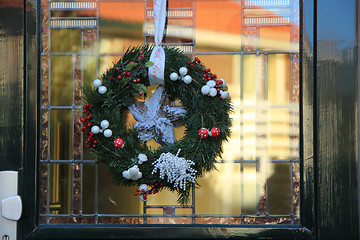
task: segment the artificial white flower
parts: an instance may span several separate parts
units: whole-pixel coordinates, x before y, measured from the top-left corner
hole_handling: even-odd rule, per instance
[[[148,159],[146,155],[144,154],[139,154],[138,157],[139,160],[138,163],[141,164],[144,162],[146,162]]]
[[[122,172],[123,177],[127,179],[130,179],[135,181],[141,178],[142,178],[142,174],[139,170],[138,166],[136,165],[134,165],[134,166],[127,170]]]

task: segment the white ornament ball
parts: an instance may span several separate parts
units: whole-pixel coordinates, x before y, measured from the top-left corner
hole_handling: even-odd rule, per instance
[[[123,171],[122,174],[123,177],[127,179],[130,179],[130,174],[128,170],[127,171]]]
[[[179,74],[180,72],[181,76],[185,76],[188,72],[188,69],[186,67],[181,67],[179,70]]]
[[[201,89],[202,94],[204,95],[208,95],[210,93],[210,89],[211,89],[208,85],[204,85]]]
[[[177,73],[175,72],[174,72],[170,74],[170,78],[173,82],[174,81],[178,80],[179,77]]]
[[[101,85],[102,84],[100,79],[96,79],[93,81],[93,85],[96,87],[100,87]]]
[[[140,192],[142,190],[147,191],[148,189],[147,190],[147,185],[145,184],[141,184],[139,187]]]
[[[215,87],[216,85],[216,81],[212,80],[209,80],[206,84],[211,88]]]
[[[221,87],[226,87],[227,86],[225,81],[222,77],[221,79],[218,79],[224,82],[221,84]]]
[[[190,75],[186,75],[182,80],[187,84],[190,84],[192,81],[192,77]]]
[[[225,91],[221,93],[221,97],[222,99],[226,99],[229,95],[230,94],[226,91]]]
[[[105,129],[107,130],[103,131],[104,136],[108,138],[112,136],[112,131],[109,129]]]
[[[217,95],[217,91],[216,88],[211,88],[209,94],[211,97],[215,97]]]
[[[109,122],[106,120],[102,120],[100,124],[101,128],[104,129],[108,128],[109,126]]]
[[[100,128],[98,126],[94,126],[91,128],[91,132],[94,134],[98,134],[100,132]]]
[[[98,88],[98,92],[101,94],[105,94],[107,92],[107,88],[105,86],[101,86]]]

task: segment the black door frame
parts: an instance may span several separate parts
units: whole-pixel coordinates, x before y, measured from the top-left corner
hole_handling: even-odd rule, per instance
[[[264,238],[279,239],[359,239],[359,212],[358,109],[359,96],[358,75],[358,4],[356,0],[301,0],[301,77],[302,81],[301,96],[301,145],[301,225],[240,226],[208,225],[183,225],[179,226],[169,225],[53,225],[38,225],[38,195],[37,186],[39,145],[37,141],[39,134],[39,76],[41,67],[39,63],[39,47],[40,39],[39,30],[40,0],[23,0],[0,10],[0,27],[4,32],[0,45],[2,56],[0,92],[4,93],[1,97],[0,114],[6,118],[0,118],[0,159],[0,170],[18,170],[20,178],[19,191],[23,199],[23,215],[18,224],[18,239],[92,239],[149,238],[217,238],[250,239]],[[9,46],[13,47],[12,51],[5,51]]]

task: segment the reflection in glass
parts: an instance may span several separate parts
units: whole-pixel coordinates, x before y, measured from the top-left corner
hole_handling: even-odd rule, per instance
[[[80,29],[70,29],[67,28],[63,29],[53,29],[51,33],[51,51],[54,52],[80,52],[81,48],[81,39],[80,35],[81,31]]]
[[[289,182],[290,177],[289,164],[287,163],[270,163],[269,166],[268,190],[268,208],[269,214],[274,215],[288,215],[290,212],[290,206],[291,202],[290,197],[291,196],[290,189],[290,180]]]
[[[270,104],[279,105],[284,105],[289,104],[289,99],[290,77],[290,64],[288,55],[280,54],[275,54],[268,57],[268,96]]]
[[[68,106],[72,105],[73,89],[73,60],[75,60],[75,57],[69,56],[52,56],[51,59],[51,105],[56,106]]]
[[[133,196],[132,192],[135,192],[136,187],[129,187],[119,186],[112,184],[111,172],[109,170],[105,165],[99,163],[98,172],[99,170],[98,185],[98,196],[97,194],[98,201],[98,205],[99,213],[116,214],[140,214],[142,211],[142,202],[138,200],[138,198]]]
[[[84,164],[83,167],[83,177],[82,188],[83,186],[82,195],[82,210],[84,214],[90,214],[95,212],[95,201],[94,203],[95,197],[95,181],[96,183],[95,176],[95,165],[91,164]]]
[[[286,109],[270,109],[268,113],[269,126],[268,127],[269,134],[268,145],[268,154],[271,159],[290,159],[290,140],[289,123],[290,125],[289,118],[289,111]]]
[[[50,168],[50,201],[49,205],[50,210],[50,214],[66,214],[70,213],[70,202],[73,200],[70,198],[71,186],[71,182],[70,173],[71,169],[69,164],[52,164]]]
[[[217,167],[218,171],[214,170],[205,174],[203,177],[198,179],[198,181],[201,187],[196,190],[195,210],[197,214],[236,214],[240,215],[241,211],[240,174],[240,165],[236,163],[225,163],[223,164],[218,164]]]
[[[67,110],[52,110],[51,113],[50,124],[51,122],[50,129],[50,135],[51,139],[50,150],[50,155],[52,160],[67,160],[72,159],[72,143],[71,111]]]

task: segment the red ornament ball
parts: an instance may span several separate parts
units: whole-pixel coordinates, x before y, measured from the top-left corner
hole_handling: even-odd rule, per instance
[[[213,127],[211,130],[211,136],[214,137],[218,137],[220,134],[220,129],[217,127]]]
[[[209,131],[205,128],[201,128],[198,133],[201,139],[202,137],[203,139],[208,137],[209,135]]]
[[[114,145],[114,147],[119,148],[123,148],[124,147],[124,143],[123,139],[119,138],[116,138],[113,143]]]

